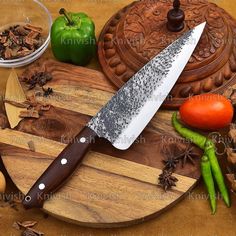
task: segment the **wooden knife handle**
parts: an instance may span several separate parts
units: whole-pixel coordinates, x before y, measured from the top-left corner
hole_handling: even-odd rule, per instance
[[[83,158],[91,146],[95,141],[97,134],[92,130],[88,127],[85,127],[73,140],[59,155],[51,164],[36,182],[27,194],[22,202],[24,207],[27,209],[34,208],[41,208],[45,200],[49,199],[55,191],[59,189],[71,175],[75,170],[78,166],[78,165],[82,163]]]

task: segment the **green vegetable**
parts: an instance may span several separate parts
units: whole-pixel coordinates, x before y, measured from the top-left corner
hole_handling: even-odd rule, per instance
[[[211,167],[209,159],[206,155],[204,155],[201,160],[201,168],[202,176],[208,192],[209,194],[210,201],[211,205],[212,213],[215,214],[216,210],[216,195],[214,183],[212,174],[211,169]]]
[[[95,26],[91,18],[84,13],[67,13],[65,9],[61,8],[59,13],[64,15],[59,17],[54,21],[51,30],[51,45],[54,56],[60,61],[65,62],[71,62],[74,64],[83,66],[87,64],[92,58],[95,54],[96,50]]]
[[[175,112],[172,117],[172,122],[173,126],[180,135],[189,140],[202,149],[204,149],[206,140],[208,140],[204,136],[186,128],[177,120],[177,112]]]
[[[210,162],[213,175],[216,181],[218,187],[220,191],[224,201],[229,208],[230,206],[230,201],[228,191],[225,184],[223,175],[218,162],[217,158],[215,154],[215,147],[212,141],[211,140],[207,140],[205,146],[205,153],[208,157]]]
[[[209,160],[211,166],[211,170],[213,175],[224,201],[229,208],[230,205],[230,200],[228,192],[225,184],[223,175],[220,168],[218,161],[215,154],[215,147],[212,141],[208,139],[202,135],[189,129],[185,127],[178,121],[177,117],[177,113],[175,112],[172,117],[172,122],[173,126],[180,135],[189,140],[199,147],[203,150],[204,150],[205,154]]]

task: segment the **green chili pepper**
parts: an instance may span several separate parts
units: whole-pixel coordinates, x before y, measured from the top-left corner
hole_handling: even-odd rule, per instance
[[[217,159],[217,158],[215,154],[215,146],[211,140],[207,140],[205,146],[205,153],[208,157],[210,162],[213,175],[216,181],[218,187],[222,196],[224,201],[229,208],[230,206],[230,200],[227,188],[225,184],[223,175]]]
[[[212,174],[211,169],[211,167],[209,159],[206,155],[204,155],[201,160],[201,170],[203,179],[208,192],[211,206],[212,212],[212,214],[215,214],[216,210],[216,195],[214,183]]]
[[[172,123],[177,132],[182,136],[192,142],[206,152],[205,153],[205,154],[209,159],[211,167],[212,173],[223,198],[224,201],[229,208],[230,205],[230,200],[228,192],[225,184],[223,175],[220,168],[218,161],[215,154],[215,147],[212,141],[201,135],[185,127],[178,121],[177,117],[177,113],[175,112],[172,117]]]
[[[208,139],[202,135],[197,133],[186,128],[178,121],[177,116],[177,112],[175,112],[172,117],[172,123],[174,127],[179,134],[185,138],[189,140],[202,149],[204,149],[206,140]]]

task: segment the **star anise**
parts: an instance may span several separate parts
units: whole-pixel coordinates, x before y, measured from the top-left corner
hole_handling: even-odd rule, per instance
[[[163,147],[162,151],[163,155],[166,155],[164,156],[174,158],[180,155],[181,153],[182,148],[181,147],[179,144],[173,143],[172,144],[166,145]]]
[[[163,170],[162,174],[160,174],[158,180],[159,180],[159,184],[166,192],[169,188],[170,189],[174,186],[176,186],[176,182],[179,180],[171,174],[173,174],[173,172],[167,170]]]
[[[192,165],[195,165],[194,158],[199,156],[199,154],[195,152],[194,151],[194,147],[191,147],[189,144],[184,151],[178,158],[180,160],[182,160],[182,166],[183,168],[188,161],[191,162]]]
[[[53,92],[53,89],[49,87],[46,89],[43,87],[42,88],[44,93],[43,96],[46,97],[50,96]]]
[[[167,159],[162,161],[165,165],[164,169],[167,170],[172,170],[176,169],[177,163],[178,165],[179,160],[173,157],[168,157]]]
[[[29,87],[28,89],[30,90],[34,88],[37,84],[41,87],[43,87],[48,82],[51,80],[52,80],[52,75],[50,73],[46,72],[37,72],[30,77],[24,77],[23,75],[22,80],[25,81],[28,85],[29,83]]]

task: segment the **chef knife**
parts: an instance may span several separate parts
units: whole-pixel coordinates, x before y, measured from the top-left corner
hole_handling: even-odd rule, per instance
[[[36,182],[25,197],[22,204],[28,209],[35,207],[39,208],[43,206],[43,202],[48,198],[64,183],[82,161],[83,157],[88,151],[90,147],[97,137],[101,137],[110,141],[115,148],[125,150],[129,148],[149,122],[155,114],[173,87],[182,72],[193,52],[202,34],[206,23],[202,23],[179,38],[150,61],[127,82],[111,99],[89,122],[74,139],[59,155]]]

